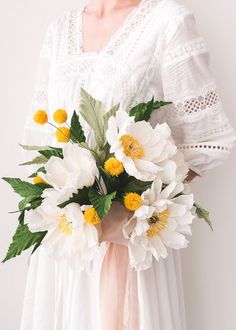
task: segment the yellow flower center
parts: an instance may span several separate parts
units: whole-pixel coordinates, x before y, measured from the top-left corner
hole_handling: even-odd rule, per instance
[[[34,184],[45,183],[47,182],[41,177],[39,176],[36,176],[33,180]]]
[[[142,146],[138,140],[134,137],[131,135],[127,134],[120,136],[120,141],[123,148],[123,151],[125,155],[133,159],[134,160],[142,158],[144,156],[144,152]]]
[[[59,220],[59,224],[58,226],[60,230],[61,230],[64,235],[68,236],[72,234],[72,224],[67,217],[66,214],[62,214],[61,216],[60,214]]]
[[[53,118],[56,123],[61,124],[65,122],[66,122],[66,121],[68,117],[67,113],[66,111],[62,109],[59,109],[55,111],[53,115]]]
[[[124,168],[123,163],[119,161],[119,160],[114,157],[111,157],[105,162],[104,167],[105,171],[112,176],[117,176],[122,173],[124,172]]]
[[[66,127],[62,127],[64,126],[60,127],[56,130],[55,135],[56,138],[58,142],[62,142],[65,143],[70,141],[70,129]]]
[[[138,209],[142,204],[142,200],[140,195],[136,193],[127,193],[124,198],[124,204],[127,209],[131,211],[134,211]]]
[[[149,228],[147,231],[147,236],[149,237],[153,237],[157,235],[161,232],[162,229],[164,229],[168,222],[169,215],[169,210],[167,209],[161,212],[154,212],[152,216],[148,219]]]
[[[96,208],[91,207],[89,208],[84,212],[84,216],[85,222],[89,224],[96,225],[100,223],[101,221],[101,220],[95,209]]]
[[[48,116],[46,112],[47,111],[42,110],[38,110],[34,115],[33,118],[36,123],[42,125],[46,124],[48,121]]]

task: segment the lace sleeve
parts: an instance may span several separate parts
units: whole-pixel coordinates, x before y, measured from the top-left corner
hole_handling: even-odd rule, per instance
[[[166,120],[172,128],[172,132],[179,149],[183,151],[191,169],[201,175],[211,168],[221,164],[227,157],[230,152],[235,140],[235,133],[228,120],[223,110],[219,95],[209,67],[209,54],[207,46],[204,40],[198,33],[196,27],[195,19],[192,13],[189,13],[179,20],[178,26],[170,39],[164,54],[162,70],[162,74],[163,90],[165,99],[174,103],[165,112]]]
[[[36,77],[36,83],[33,94],[30,110],[27,117],[24,129],[22,140],[22,144],[33,145],[46,145],[50,143],[51,137],[52,135],[50,127],[47,125],[41,126],[34,123],[33,119],[33,115],[36,110],[44,110],[48,111],[48,88],[50,69],[50,64],[52,57],[52,47],[53,43],[52,36],[52,26],[50,25],[47,30],[46,35],[40,54],[38,66],[38,71]],[[23,156],[26,161],[29,153],[28,153],[24,153]],[[32,153],[29,157],[32,158]]]

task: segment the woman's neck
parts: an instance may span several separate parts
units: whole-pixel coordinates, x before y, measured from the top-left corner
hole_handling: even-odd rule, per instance
[[[123,9],[121,8],[133,7],[137,6],[142,0],[94,0],[86,6],[85,11],[87,14],[91,14],[95,15],[99,18],[104,17],[116,10]]]

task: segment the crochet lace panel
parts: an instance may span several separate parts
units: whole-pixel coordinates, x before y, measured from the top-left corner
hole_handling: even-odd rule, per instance
[[[192,120],[194,118],[198,117],[200,118],[205,115],[205,112],[214,112],[219,111],[221,103],[219,95],[216,89],[212,89],[204,88],[206,89],[199,94],[201,95],[186,98],[182,101],[177,101],[169,106],[167,112],[166,110],[166,115],[171,123],[172,121],[176,124],[179,124],[179,120],[181,123],[183,120],[187,122]]]
[[[206,108],[211,108],[221,101],[218,94],[216,90],[211,90],[205,93],[205,95],[201,95],[197,97],[193,97],[185,100],[184,102],[177,103],[175,106],[175,110],[177,111],[179,115],[188,115],[195,114],[202,111],[208,109]]]

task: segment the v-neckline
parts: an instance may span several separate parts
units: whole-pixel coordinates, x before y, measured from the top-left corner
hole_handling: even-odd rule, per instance
[[[149,1],[150,3],[150,0],[140,0],[140,1],[136,7],[130,11],[128,15],[125,18],[120,25],[112,34],[107,42],[100,50],[96,51],[85,51],[83,46],[84,44],[84,30],[83,32],[84,19],[83,15],[86,8],[86,5],[82,6],[82,7],[79,12],[79,42],[80,54],[85,55],[90,55],[97,56],[109,49],[115,41],[123,32],[129,24],[129,22],[133,20],[133,19],[139,12],[142,8],[144,4],[145,3]]]

